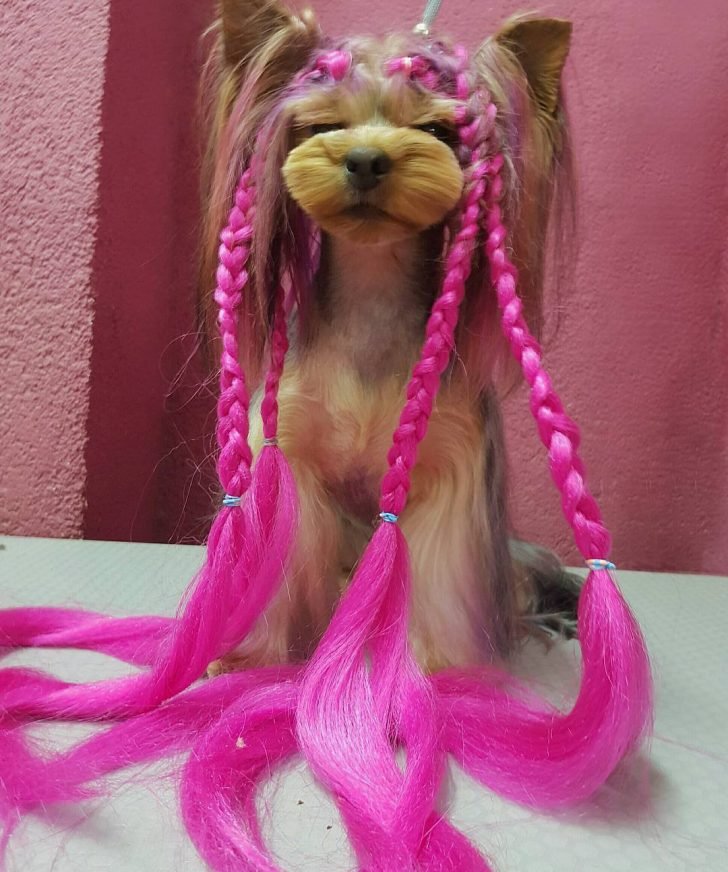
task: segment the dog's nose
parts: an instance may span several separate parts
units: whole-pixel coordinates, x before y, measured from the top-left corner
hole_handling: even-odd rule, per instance
[[[345,159],[345,165],[347,177],[350,184],[357,189],[364,191],[374,188],[391,169],[391,160],[382,149],[368,147],[357,147],[348,152]]]

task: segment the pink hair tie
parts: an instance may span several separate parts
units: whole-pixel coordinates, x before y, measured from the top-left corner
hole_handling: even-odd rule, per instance
[[[343,80],[350,71],[353,64],[353,56],[351,52],[337,49],[326,52],[318,56],[312,67],[299,73],[294,81],[301,83],[310,81],[317,82],[324,81],[328,79],[337,82]]]
[[[609,570],[611,571],[616,570],[616,566],[613,562],[600,558],[593,558],[585,560],[585,562],[589,569],[594,570]]]
[[[353,61],[352,52],[340,50],[333,50],[320,56],[315,67],[318,71],[329,75],[335,81],[341,81],[347,74],[351,68]]]
[[[401,71],[408,78],[412,78],[414,57],[408,55],[403,57],[393,58],[389,60],[385,63],[385,71],[387,75],[391,76]]]

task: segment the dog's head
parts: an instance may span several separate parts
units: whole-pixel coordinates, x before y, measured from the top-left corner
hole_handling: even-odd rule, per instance
[[[354,40],[333,53],[332,60],[340,64],[341,79],[337,81],[326,68],[320,73],[328,79],[321,83],[315,70],[301,77],[300,91],[294,88],[287,102],[286,114],[291,133],[291,149],[283,166],[283,179],[292,198],[324,232],[366,245],[387,242],[418,234],[441,221],[457,206],[463,187],[463,168],[457,154],[459,143],[455,120],[457,104],[445,84],[438,90],[411,86],[410,76],[400,75],[392,67],[393,59],[407,57],[414,47],[392,37],[383,41]],[[430,54],[444,68],[453,61],[444,54],[437,59],[430,48],[420,44],[415,48],[420,59]]]
[[[260,357],[271,311],[271,296],[286,273],[301,294],[315,266],[311,239],[321,231],[366,246],[407,238],[447,223],[461,199],[472,153],[458,131],[465,103],[471,116],[483,116],[490,101],[499,109],[490,142],[506,157],[508,185],[505,206],[527,305],[535,312],[540,292],[542,251],[555,165],[563,140],[559,77],[569,48],[570,24],[544,19],[514,19],[482,45],[465,71],[458,51],[447,42],[432,42],[415,35],[372,39],[352,39],[334,43],[321,34],[311,13],[296,16],[275,0],[223,0],[212,69],[214,100],[207,184],[211,200],[207,215],[211,276],[217,239],[240,169],[253,159],[256,166],[257,212],[252,261],[254,295],[245,302],[244,322],[252,326],[247,339],[250,367]],[[482,299],[488,271],[476,257],[465,313],[466,333],[486,312]],[[457,85],[467,75],[467,95]]]

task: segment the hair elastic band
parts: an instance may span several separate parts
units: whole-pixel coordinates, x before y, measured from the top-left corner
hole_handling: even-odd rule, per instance
[[[264,439],[263,445],[266,446],[278,446],[278,438],[276,437],[272,437]]]
[[[616,568],[614,563],[605,559],[597,558],[592,558],[585,561],[586,565],[592,570],[615,570]]]
[[[225,507],[238,507],[241,505],[241,501],[242,497],[226,494],[225,495],[222,501],[222,505]]]
[[[388,523],[397,523],[398,519],[398,515],[388,512],[380,512],[379,516],[382,520]]]

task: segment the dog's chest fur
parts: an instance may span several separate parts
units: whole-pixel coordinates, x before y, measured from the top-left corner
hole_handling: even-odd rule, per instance
[[[424,340],[425,326],[431,302],[434,276],[423,271],[419,239],[396,246],[364,249],[337,243],[325,249],[314,319],[286,371],[280,393],[282,438],[288,451],[303,457],[347,515],[369,524],[377,513],[379,483],[386,469],[386,459],[403,405],[405,387]],[[446,387],[440,396],[428,436],[420,453],[420,466],[438,454],[439,460],[452,454],[455,445],[442,445],[457,439],[458,426],[466,428],[469,440],[478,426],[473,412]]]

